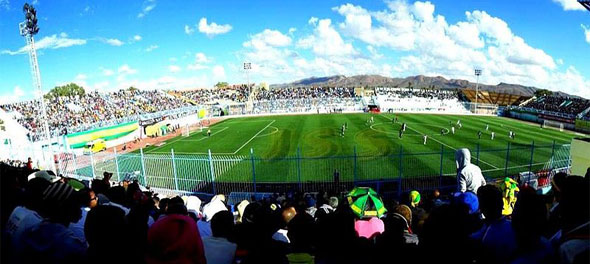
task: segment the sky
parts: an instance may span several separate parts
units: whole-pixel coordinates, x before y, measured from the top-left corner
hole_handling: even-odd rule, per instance
[[[590,13],[574,0],[416,1],[363,1],[309,0],[287,1],[171,1],[154,0],[128,1],[102,0],[35,0],[31,2],[37,9],[40,30],[35,39],[44,93],[56,86],[72,82],[82,85],[86,90],[112,91],[132,86],[142,89],[188,89],[211,87],[217,82],[242,83],[250,82],[283,83],[305,78],[337,75],[378,74],[391,77],[405,77],[415,75],[439,76],[475,81],[474,68],[483,69],[480,82],[489,84],[510,83],[561,91],[590,98]],[[24,1],[0,0],[0,104],[31,99],[34,95],[25,41],[18,31],[18,23],[24,19],[22,8]],[[253,68],[247,72],[243,69],[243,62],[250,62]]]

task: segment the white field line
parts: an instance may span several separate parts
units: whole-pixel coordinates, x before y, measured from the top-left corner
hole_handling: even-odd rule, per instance
[[[224,127],[224,128],[211,134],[211,137],[229,128],[230,127]],[[183,140],[185,141],[192,142],[196,142],[201,141],[210,137],[203,137],[203,138],[195,140]]]
[[[177,136],[179,137],[169,142],[163,142],[166,143],[162,145],[149,150],[144,152],[144,153],[148,153],[153,152],[157,149],[159,149],[167,145],[165,144],[169,144],[168,145],[178,141],[181,140],[185,139],[185,137],[179,136]],[[225,128],[212,134],[212,136],[215,134],[220,132],[228,128],[229,127],[223,127]],[[204,139],[207,137],[196,140],[184,140],[187,141],[199,141]],[[169,153],[167,152],[158,152],[161,153]],[[189,135],[190,137],[190,133],[189,131]],[[193,134],[195,133],[194,131]]]
[[[249,143],[254,139],[267,128],[275,122],[277,120],[272,120],[272,121],[259,131],[245,143],[235,151],[231,154],[235,154],[234,155],[238,152],[245,146]]]
[[[433,140],[437,142],[454,150],[457,150],[457,148],[455,148],[441,141],[434,138],[430,138]],[[500,169],[499,168],[492,164],[485,161],[481,159],[479,161],[488,165],[496,169]],[[422,135],[422,136],[426,135],[421,132],[417,130],[412,128],[408,125],[407,124],[407,128],[408,128]],[[382,116],[390,120],[392,120],[393,119],[386,116]]]

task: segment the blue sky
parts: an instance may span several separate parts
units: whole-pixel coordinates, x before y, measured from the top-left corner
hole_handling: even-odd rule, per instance
[[[573,0],[473,1],[308,1],[167,1],[155,0],[133,1],[57,1],[37,0],[32,2],[38,11],[40,32],[36,37],[44,92],[63,83],[75,82],[90,90],[110,91],[133,86],[143,89],[186,89],[211,86],[217,82],[245,83],[248,75],[241,69],[243,61],[251,62],[253,69],[248,73],[252,82],[281,83],[313,76],[371,74],[398,77],[421,74],[473,80],[473,68],[483,68],[482,82],[492,84],[501,82],[522,84],[563,91],[590,98],[590,14]],[[23,20],[22,6],[24,1],[0,0],[0,103],[33,98],[31,75],[23,39],[18,32],[18,23]]]

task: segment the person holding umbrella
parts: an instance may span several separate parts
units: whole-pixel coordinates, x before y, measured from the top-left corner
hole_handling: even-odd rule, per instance
[[[380,219],[387,211],[382,200],[372,188],[366,187],[356,187],[347,195],[347,199],[353,212],[358,218],[355,222],[355,229],[360,237],[365,237],[370,239],[384,231],[384,222]]]

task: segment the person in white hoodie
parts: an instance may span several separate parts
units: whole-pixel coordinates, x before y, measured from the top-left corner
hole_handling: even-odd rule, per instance
[[[458,191],[463,192],[470,191],[476,194],[479,187],[486,185],[486,181],[482,174],[481,169],[477,165],[471,164],[471,158],[470,151],[466,148],[456,150],[455,157],[457,168],[457,173]]]

